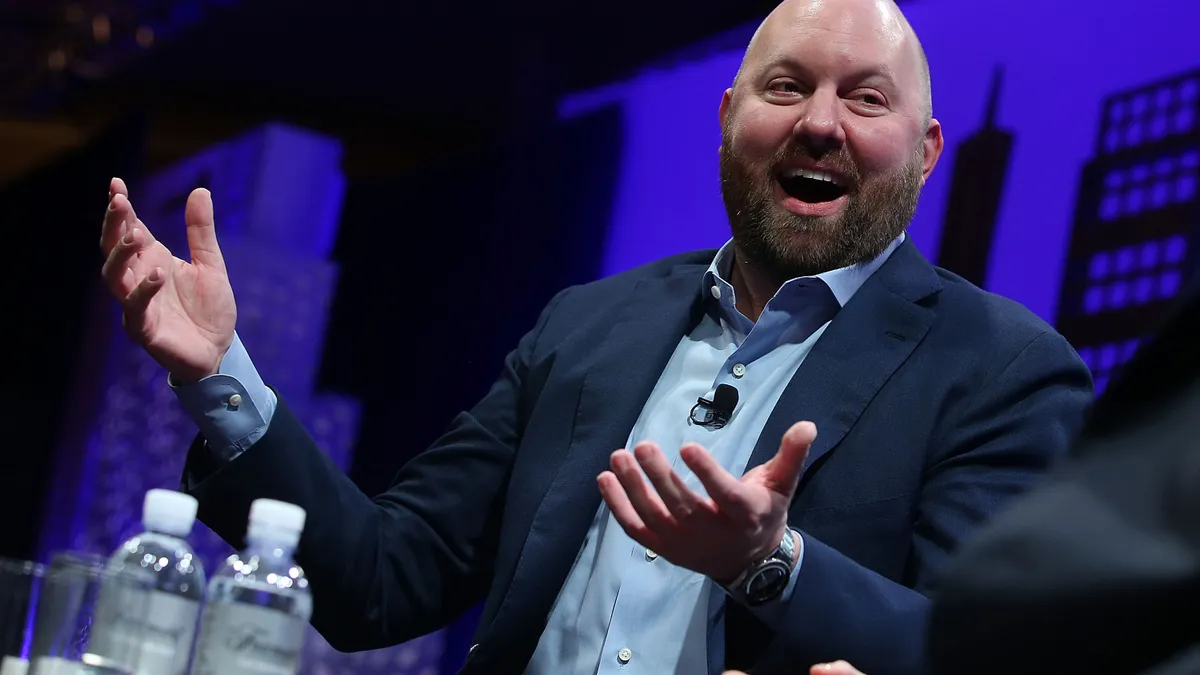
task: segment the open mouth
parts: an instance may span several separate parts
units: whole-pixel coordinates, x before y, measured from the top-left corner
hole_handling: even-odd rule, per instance
[[[789,196],[802,202],[815,204],[830,202],[836,200],[847,193],[847,189],[838,177],[826,172],[804,169],[792,169],[781,174],[778,179],[783,191]]]

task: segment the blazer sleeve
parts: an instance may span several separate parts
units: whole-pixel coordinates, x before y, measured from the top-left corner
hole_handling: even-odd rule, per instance
[[[944,431],[935,443],[913,516],[913,534],[907,574],[900,584],[862,566],[814,538],[806,535],[804,559],[786,615],[775,626],[770,645],[752,671],[757,675],[796,673],[793,654],[814,655],[813,663],[845,659],[869,675],[914,675],[926,673],[925,634],[931,600],[947,561],[961,542],[1012,497],[1028,490],[1056,459],[1065,456],[1083,421],[1093,396],[1090,372],[1062,337],[1047,331],[1029,342],[992,381],[963,401],[941,427]]]
[[[199,500],[199,519],[234,546],[242,546],[250,504],[256,498],[272,498],[296,504],[307,510],[307,521],[296,557],[311,581],[314,603],[313,625],[332,646],[342,651],[366,650],[397,644],[442,628],[484,597],[491,581],[504,499],[521,432],[521,392],[540,333],[567,290],[551,300],[534,327],[506,357],[499,377],[478,405],[458,415],[434,445],[404,466],[386,492],[373,498],[361,492],[319,448],[281,398],[266,434],[234,461],[217,465],[199,436],[190,449],[182,486]]]

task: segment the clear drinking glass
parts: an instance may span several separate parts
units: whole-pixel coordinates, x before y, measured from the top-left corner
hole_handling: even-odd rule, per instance
[[[44,574],[44,566],[28,561],[0,558],[0,675],[27,675],[25,652],[31,633],[31,611],[38,587]]]
[[[93,624],[115,620],[115,613],[143,614],[148,587],[146,581],[131,574],[110,570],[104,557],[73,553],[59,553],[52,558],[37,586],[32,638],[29,654],[29,675],[129,675],[136,671],[139,640],[135,638],[99,646],[90,644]],[[133,621],[132,625],[141,625],[142,621]]]

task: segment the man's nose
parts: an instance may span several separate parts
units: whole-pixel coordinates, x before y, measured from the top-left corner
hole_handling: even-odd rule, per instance
[[[816,154],[822,154],[839,149],[845,142],[845,135],[842,120],[844,109],[840,97],[832,89],[817,89],[802,105],[801,115],[795,127],[794,132],[797,142]]]

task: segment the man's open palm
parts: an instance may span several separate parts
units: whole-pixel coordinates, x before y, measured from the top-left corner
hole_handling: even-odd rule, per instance
[[[122,306],[124,327],[128,334],[180,382],[191,382],[216,372],[232,341],[236,322],[236,306],[224,262],[216,239],[211,196],[207,190],[197,189],[190,194],[186,204],[185,219],[191,262],[175,257],[167,247],[157,240],[135,213],[124,182],[114,177],[109,188],[110,201],[104,220],[100,242],[101,249],[106,258],[102,273],[109,290]]]
[[[811,444],[816,438],[816,427],[810,422],[798,422],[784,434],[777,455],[739,478],[729,473],[706,449],[692,442],[680,448],[680,457],[705,488],[707,497],[689,488],[657,445],[646,440],[635,445],[633,454],[623,449],[612,454],[610,461],[611,470],[601,473],[597,479],[601,494],[616,520],[630,538],[673,563],[724,583],[733,581],[749,564],[763,558],[779,545],[787,529],[787,513]]]

